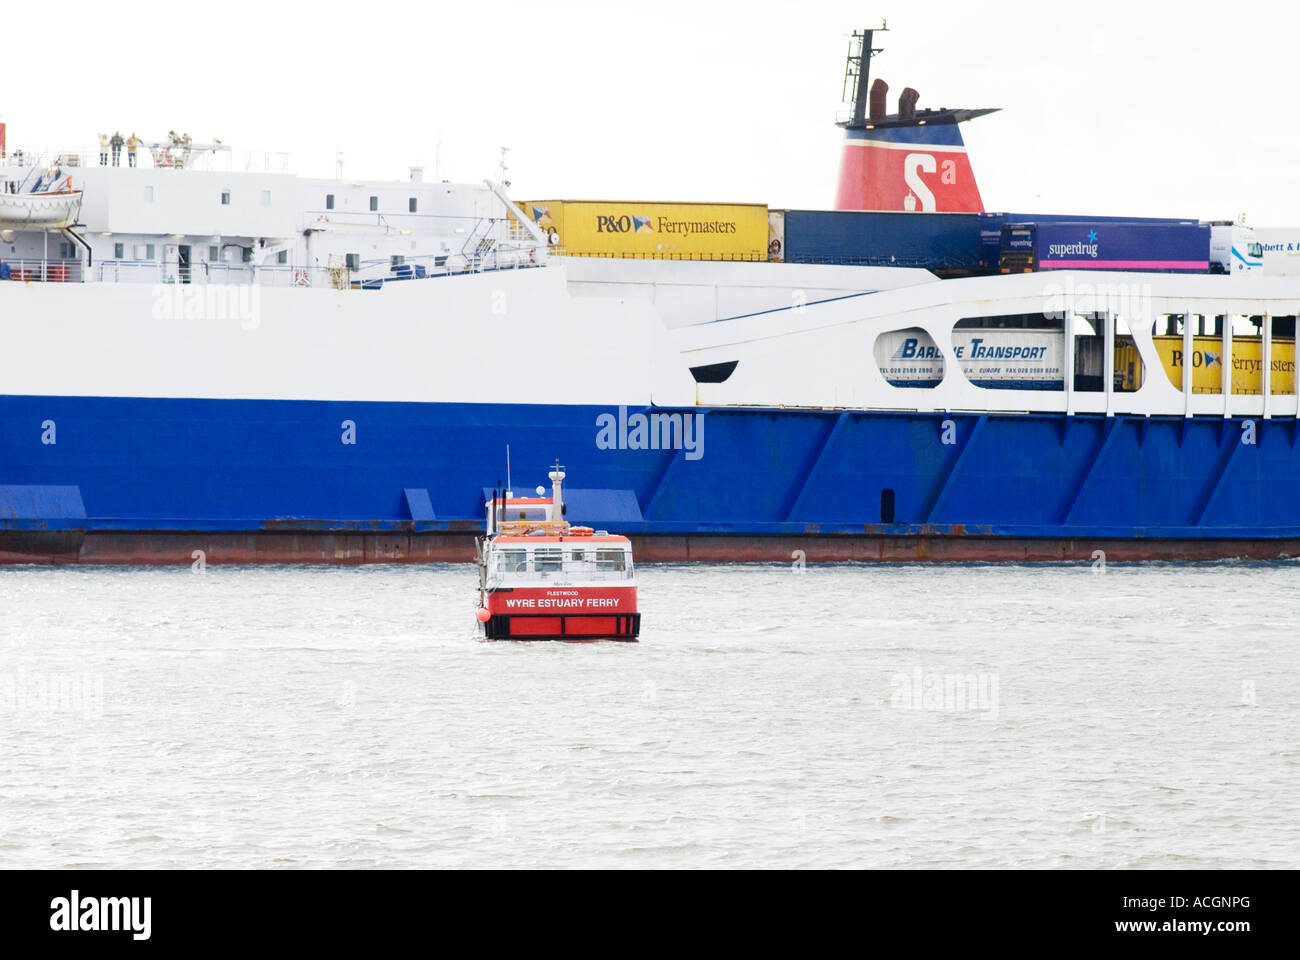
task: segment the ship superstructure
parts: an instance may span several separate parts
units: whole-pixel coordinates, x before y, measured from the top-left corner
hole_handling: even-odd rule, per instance
[[[534,265],[547,253],[543,237],[526,222],[509,218],[502,188],[492,183],[425,182],[423,168],[411,167],[408,181],[388,181],[303,178],[290,172],[286,154],[237,154],[223,147],[193,148],[183,164],[141,151],[138,166],[102,164],[92,150],[24,150],[0,159],[0,254],[30,278],[83,282],[196,284],[217,283],[298,286],[372,285],[390,280]],[[79,204],[71,216],[32,221],[16,214],[24,202],[49,205],[50,184],[65,189],[72,184]]]

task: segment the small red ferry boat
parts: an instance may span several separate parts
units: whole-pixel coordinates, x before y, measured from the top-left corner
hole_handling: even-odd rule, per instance
[[[486,535],[478,544],[480,602],[477,617],[485,640],[637,640],[640,626],[631,545],[627,538],[567,522],[563,493],[564,471],[558,462],[548,476],[552,482],[552,496],[516,497],[508,490],[486,502],[487,520]]]

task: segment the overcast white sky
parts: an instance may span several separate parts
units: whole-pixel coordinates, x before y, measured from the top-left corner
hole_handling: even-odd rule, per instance
[[[474,181],[495,171],[498,145],[508,145],[515,197],[747,201],[788,208],[832,206],[842,133],[835,127],[848,34],[856,27],[890,21],[872,72],[891,84],[891,102],[906,84],[921,91],[920,106],[1002,106],[1004,110],[963,127],[987,210],[1228,218],[1244,212],[1255,226],[1300,224],[1299,177],[1300,5],[1270,2],[1233,5],[1165,2],[898,2],[653,0],[631,4],[565,0],[475,3],[190,2],[123,1],[57,4],[58,41],[5,43],[0,119],[8,122],[10,147],[90,144],[101,127],[158,139],[171,127],[205,141],[216,135],[237,149],[290,151],[299,174],[332,176],[337,144],[348,176],[405,179],[408,165],[424,164],[431,178],[440,135],[443,178]]]

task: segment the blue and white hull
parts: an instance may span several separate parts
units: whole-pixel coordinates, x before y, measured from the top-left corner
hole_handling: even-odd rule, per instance
[[[575,483],[569,503],[588,523],[633,537],[642,560],[1087,559],[1098,549],[1115,558],[1293,555],[1300,549],[1300,465],[1296,395],[1206,395],[1177,389],[1156,366],[1148,323],[1128,331],[1152,373],[1135,392],[1075,391],[1070,377],[1053,390],[986,390],[963,378],[951,335],[958,320],[1043,309],[1039,279],[1027,276],[938,281],[921,271],[758,264],[611,264],[575,260],[550,267],[391,284],[379,291],[262,289],[255,316],[188,316],[173,287],[0,284],[0,332],[9,348],[0,362],[0,552],[7,561],[177,562],[310,562],[471,560],[485,489],[506,482],[507,445],[520,491],[544,482],[519,465],[563,461]],[[1240,283],[1231,277],[1163,278],[1143,310],[1282,316],[1300,297],[1280,281]],[[892,386],[872,358],[878,336],[902,328],[927,332],[948,370],[936,387]]]

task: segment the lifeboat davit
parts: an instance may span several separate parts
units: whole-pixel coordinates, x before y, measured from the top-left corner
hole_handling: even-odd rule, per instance
[[[552,496],[524,497],[515,497],[508,491],[485,502],[487,517],[486,535],[478,544],[480,599],[477,619],[484,640],[637,640],[640,626],[631,544],[628,538],[566,522],[562,489],[565,474],[558,461],[549,476],[552,481]]]

